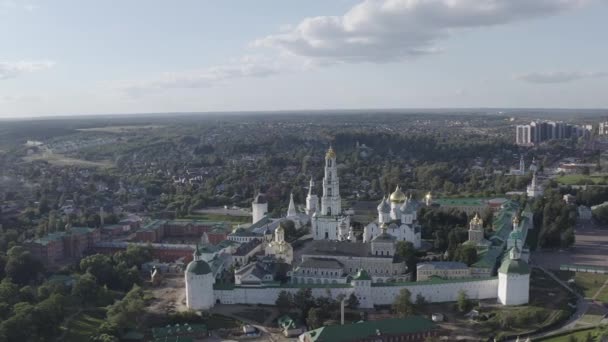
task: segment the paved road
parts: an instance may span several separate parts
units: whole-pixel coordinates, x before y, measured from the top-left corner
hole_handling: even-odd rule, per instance
[[[534,267],[538,268],[553,279],[557,281],[559,284],[570,292],[576,295],[577,299],[577,308],[575,312],[564,324],[559,327],[549,331],[543,333],[531,335],[530,338],[532,340],[543,337],[561,333],[571,330],[575,328],[577,324],[582,325],[587,323],[581,323],[580,320],[590,307],[591,301],[586,299],[578,293],[569,287],[567,283],[556,277],[553,273],[548,271],[541,266],[535,265]],[[515,341],[515,339],[511,339],[513,340],[508,341]]]

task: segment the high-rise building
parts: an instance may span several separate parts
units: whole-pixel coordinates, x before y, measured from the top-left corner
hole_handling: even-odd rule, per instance
[[[516,125],[516,145],[528,146],[540,143],[545,141],[557,139],[566,139],[582,137],[587,137],[590,135],[591,129],[588,125],[573,125],[562,122],[556,122],[550,121],[546,122],[540,121],[533,121],[527,125]],[[608,134],[608,122],[606,122],[605,133]],[[599,130],[602,130],[603,125],[601,125]]]

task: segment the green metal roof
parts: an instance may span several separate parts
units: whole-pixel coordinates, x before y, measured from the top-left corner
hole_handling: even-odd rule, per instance
[[[433,201],[441,206],[483,206],[486,200],[479,198],[441,198]]]
[[[530,274],[530,267],[525,261],[517,259],[518,260],[511,259],[509,258],[503,262],[500,268],[499,267],[499,272],[505,274]]]
[[[489,247],[489,248],[478,253],[478,261],[474,263],[471,267],[478,268],[495,268],[498,259],[502,253],[502,248],[498,247]]]
[[[521,231],[517,230],[513,230],[509,235],[509,239],[514,240],[523,240],[523,236]]]
[[[359,270],[355,277],[352,279],[357,280],[371,280],[371,278],[367,272],[363,269],[362,269],[360,270]]]
[[[378,331],[382,335],[397,335],[419,333],[430,331],[436,329],[436,325],[431,321],[423,317],[416,316],[407,318],[397,318],[374,321],[369,321],[344,325],[335,325],[319,328],[308,332],[307,335],[310,336],[311,340],[317,342],[335,342],[358,341],[377,336]]]
[[[193,261],[188,264],[186,272],[193,273],[197,275],[202,275],[211,273],[212,271],[208,263],[203,260],[199,260],[197,261]]]

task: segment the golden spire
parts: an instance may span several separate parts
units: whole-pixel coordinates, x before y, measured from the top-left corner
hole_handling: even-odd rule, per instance
[[[515,228],[519,226],[519,221],[520,223],[519,217],[518,215],[514,215],[512,221],[514,229]]]
[[[332,159],[336,158],[336,154],[331,145],[330,146],[326,154],[326,159]]]

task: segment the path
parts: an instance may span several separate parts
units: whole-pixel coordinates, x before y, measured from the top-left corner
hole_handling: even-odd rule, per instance
[[[608,278],[604,283],[598,290],[594,295],[592,298],[593,301],[595,301],[599,295],[608,284]]]
[[[585,324],[580,322],[580,320],[587,311],[590,305],[590,301],[586,299],[581,295],[568,286],[568,284],[557,277],[551,272],[547,270],[543,267],[538,265],[533,265],[542,271],[553,279],[570,292],[576,295],[577,299],[576,311],[570,317],[566,322],[559,327],[555,329],[545,332],[528,336],[532,340],[538,339],[538,338],[550,336],[558,334],[571,330],[575,328],[577,324]],[[509,341],[515,341],[514,339]]]

